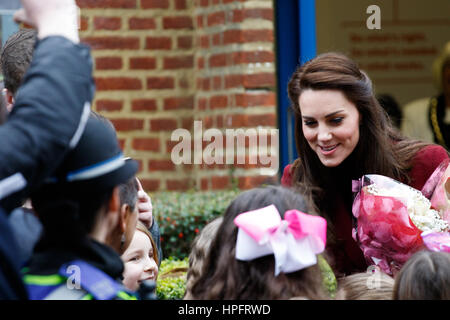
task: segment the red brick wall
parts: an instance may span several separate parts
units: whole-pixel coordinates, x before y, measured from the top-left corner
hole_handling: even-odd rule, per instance
[[[171,141],[171,132],[179,127],[193,131],[194,120],[202,120],[204,129],[212,127],[223,130],[229,128],[276,127],[275,69],[273,17],[273,4],[271,0],[235,1],[225,0],[76,0],[81,9],[81,37],[83,42],[89,44],[93,50],[97,91],[93,108],[111,120],[117,129],[120,142],[126,154],[138,160],[140,164],[139,176],[146,191],[199,189],[200,190],[223,189],[235,184],[242,188],[250,188],[274,176],[260,165],[175,165],[171,160],[171,150],[178,142]]]

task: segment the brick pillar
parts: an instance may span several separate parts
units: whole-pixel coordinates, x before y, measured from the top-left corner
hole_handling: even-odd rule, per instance
[[[139,176],[146,191],[200,189],[222,189],[231,186],[230,174],[232,170],[239,187],[250,188],[267,177],[259,166],[238,166],[174,165],[171,159],[171,151],[176,142],[170,141],[173,130],[181,127],[193,131],[193,120],[203,120],[203,125],[222,129],[236,127],[276,127],[274,46],[272,1],[156,0],[76,0],[82,11],[81,24],[81,40],[91,46],[95,65],[94,75],[97,87],[93,108],[111,120],[116,128],[120,142],[125,154],[138,160],[140,164]]]
[[[276,107],[273,2],[261,0],[257,1],[197,0],[194,12],[196,27],[196,82],[195,119],[202,120],[205,128],[214,127],[224,131],[231,128],[277,128]],[[203,190],[214,189],[223,189],[232,185],[245,189],[257,186],[264,181],[273,179],[273,172],[260,163],[249,165],[248,156],[256,150],[247,150],[246,164],[222,165],[218,164],[208,165],[200,165],[196,172],[197,185]]]

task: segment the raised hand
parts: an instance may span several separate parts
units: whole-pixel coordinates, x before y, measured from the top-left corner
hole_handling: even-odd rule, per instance
[[[20,0],[24,8],[17,11],[14,16],[14,21],[21,23],[25,23],[36,28],[40,39],[50,36],[63,36],[76,43],[79,43],[78,28],[78,8],[74,0]]]
[[[151,199],[148,195],[143,189],[141,184],[138,178],[136,178],[138,185],[138,204],[139,220],[146,225],[147,229],[151,227],[153,222],[152,211],[152,206]]]

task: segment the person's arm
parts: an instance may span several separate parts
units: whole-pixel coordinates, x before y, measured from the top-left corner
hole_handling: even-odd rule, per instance
[[[418,190],[421,190],[426,182],[430,177],[438,166],[445,160],[449,158],[449,155],[446,149],[439,145],[430,145],[421,149],[414,157],[412,161],[412,167],[409,175],[411,179],[410,186]]]
[[[75,0],[21,0],[23,8],[14,13],[14,20],[19,23],[25,23],[36,28],[38,33],[38,39],[43,39],[49,36],[62,36],[74,43],[79,43],[78,25],[79,17],[79,12]]]
[[[153,224],[152,207],[151,199],[145,191],[142,186],[138,178],[136,178],[136,180],[138,187],[138,199],[137,204],[139,215],[139,220],[149,229],[151,228]]]
[[[284,168],[283,173],[281,179],[281,185],[285,187],[291,187],[293,183],[292,182],[292,175],[291,170],[292,166],[293,165],[289,164]]]
[[[0,151],[0,197],[3,197],[1,204],[3,208],[9,211],[18,206],[21,200],[25,197],[46,178],[48,177],[61,161],[68,150],[75,146],[84,129],[84,119],[88,117],[94,90],[94,84],[92,76],[92,64],[89,47],[75,43],[71,32],[62,28],[59,33],[49,31],[57,29],[57,24],[52,23],[52,28],[46,28],[46,33],[37,41],[32,62],[17,93],[15,106],[6,123],[0,127],[0,141],[2,141]],[[27,2],[40,7],[41,12],[56,10],[50,7],[55,1],[62,3],[73,3],[69,0],[53,0],[49,1],[33,0],[22,0],[25,10]],[[35,24],[43,28],[46,24],[41,21],[42,17],[34,15]],[[13,182],[9,183],[7,177],[14,177]],[[47,12],[43,17],[49,17]],[[57,13],[64,14],[64,10]]]
[[[152,206],[151,199],[148,195],[144,190],[138,178],[136,179],[138,186],[138,203],[137,203],[139,215],[139,219],[147,228],[151,234],[154,241],[157,247],[159,260],[158,267],[161,263],[162,257],[162,251],[160,239],[160,235],[159,226],[157,222],[153,217],[152,212]]]

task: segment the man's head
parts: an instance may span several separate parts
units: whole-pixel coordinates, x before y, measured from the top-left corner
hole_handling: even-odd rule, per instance
[[[10,37],[7,40],[1,52],[1,67],[4,78],[5,94],[8,110],[11,111],[15,96],[26,72],[31,62],[34,50],[37,34],[36,30],[32,29],[21,29]]]

